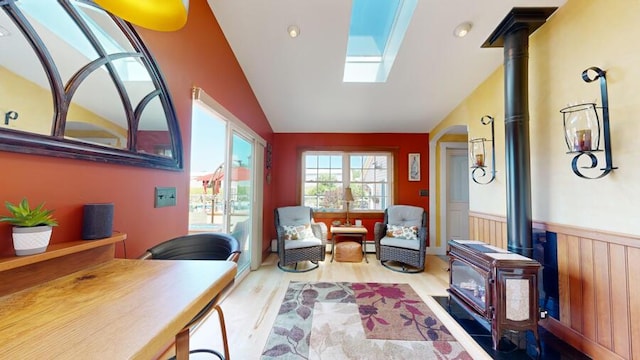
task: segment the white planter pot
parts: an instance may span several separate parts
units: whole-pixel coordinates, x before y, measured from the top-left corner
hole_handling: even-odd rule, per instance
[[[36,254],[45,252],[49,243],[52,231],[52,226],[38,226],[36,227],[13,227],[13,235],[12,233],[14,249],[17,256],[20,256]]]

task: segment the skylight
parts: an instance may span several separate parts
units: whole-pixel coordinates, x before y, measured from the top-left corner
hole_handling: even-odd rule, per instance
[[[360,0],[353,0],[351,19],[343,80],[345,82],[385,82],[392,67],[416,6],[418,0],[388,0],[382,1]]]

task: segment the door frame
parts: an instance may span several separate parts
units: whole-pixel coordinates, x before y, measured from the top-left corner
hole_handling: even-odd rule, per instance
[[[427,254],[438,255],[446,255],[447,246],[447,242],[441,238],[446,237],[446,232],[443,233],[443,221],[446,227],[446,192],[447,188],[446,179],[446,148],[452,148],[463,149],[468,147],[467,142],[439,142],[442,137],[448,134],[468,134],[468,129],[466,125],[457,125],[449,128],[445,129],[430,139],[429,146],[429,151],[430,163],[432,167],[429,172],[429,187],[430,191],[429,202],[429,237],[431,245],[427,248]],[[436,246],[438,230],[440,234],[440,245]],[[436,156],[439,149],[440,156]]]
[[[232,156],[229,152],[231,147],[229,143],[229,139],[235,131],[245,137],[250,138],[254,145],[253,160],[253,169],[252,186],[254,191],[252,195],[254,203],[252,205],[252,228],[250,232],[250,240],[251,256],[249,270],[257,270],[260,266],[262,262],[262,249],[263,227],[262,217],[263,211],[263,203],[264,183],[263,179],[264,159],[264,154],[267,142],[260,136],[232,113],[210,96],[201,88],[195,87],[192,90],[192,100],[201,102],[223,120],[227,122],[227,133],[225,137],[227,140],[227,157]],[[238,278],[242,278],[245,274],[237,274]],[[225,167],[231,168],[228,164]]]

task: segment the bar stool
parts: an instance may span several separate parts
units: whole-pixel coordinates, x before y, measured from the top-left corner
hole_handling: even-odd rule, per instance
[[[237,262],[241,252],[240,248],[239,241],[230,235],[222,233],[199,233],[178,237],[158,244],[147,250],[139,259],[162,260],[224,260]],[[224,356],[215,350],[209,349],[202,349],[190,350],[190,353],[209,353],[214,355],[223,360],[230,360],[224,315],[219,303],[223,296],[234,283],[232,282],[188,323],[184,328],[187,329],[201,321],[201,319],[213,309],[218,313],[222,334],[224,350]]]

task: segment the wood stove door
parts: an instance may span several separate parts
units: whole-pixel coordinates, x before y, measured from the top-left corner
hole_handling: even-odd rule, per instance
[[[538,298],[537,279],[538,267],[534,266],[530,267],[509,268],[501,267],[496,269],[496,290],[494,294],[494,300],[496,313],[492,325],[492,332],[494,343],[494,347],[502,336],[502,331],[507,329],[518,331],[531,330],[537,340],[538,338],[537,324],[538,316]]]
[[[491,306],[492,293],[492,289],[489,285],[490,281],[488,272],[462,259],[454,256],[450,258],[450,292],[459,298],[477,313],[486,318],[490,319],[491,317],[489,310]]]

